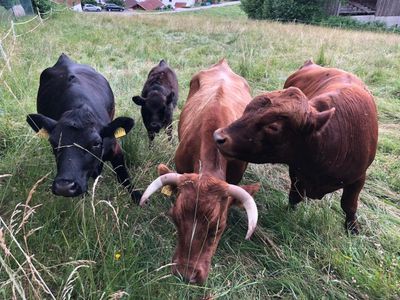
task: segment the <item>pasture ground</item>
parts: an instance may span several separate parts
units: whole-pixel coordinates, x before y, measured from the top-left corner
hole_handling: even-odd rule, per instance
[[[249,21],[237,6],[182,14],[123,17],[117,15],[106,15],[65,13],[48,20],[45,26],[18,40],[11,63],[13,72],[6,72],[0,82],[0,174],[13,174],[0,180],[0,299],[52,299],[82,299],[266,299],[270,298],[305,299],[400,299],[400,36],[261,21]],[[327,196],[321,201],[305,201],[294,211],[287,210],[288,173],[286,167],[278,165],[251,165],[245,176],[244,183],[261,182],[263,189],[255,196],[259,210],[259,225],[251,241],[244,241],[247,226],[245,213],[236,209],[231,209],[228,226],[213,260],[209,278],[204,286],[188,285],[171,275],[169,266],[174,248],[176,235],[174,226],[167,216],[170,200],[159,194],[155,195],[150,206],[145,209],[132,205],[129,196],[117,183],[110,168],[105,168],[96,185],[90,184],[89,193],[82,198],[68,199],[52,196],[50,187],[55,171],[55,164],[48,142],[35,136],[25,121],[26,114],[36,111],[35,100],[41,71],[54,64],[62,51],[78,62],[91,65],[108,79],[116,97],[118,116],[134,116],[137,125],[122,142],[131,174],[137,187],[144,189],[156,176],[156,166],[162,162],[172,167],[177,136],[171,145],[164,134],[156,138],[154,148],[149,151],[145,130],[137,107],[130,101],[133,95],[140,93],[149,69],[163,58],[176,69],[180,86],[179,109],[184,105],[191,75],[226,56],[233,70],[248,79],[253,95],[281,88],[286,78],[309,58],[319,63],[353,72],[365,81],[375,96],[379,112],[380,133],[378,154],[368,173],[368,179],[361,195],[358,217],[362,228],[360,236],[347,236],[343,228],[344,216],[339,204],[340,191]],[[6,249],[12,253],[5,256]]]

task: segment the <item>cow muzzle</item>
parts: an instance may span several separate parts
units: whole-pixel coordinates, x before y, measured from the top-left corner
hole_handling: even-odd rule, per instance
[[[225,144],[228,138],[227,137],[223,132],[222,128],[218,129],[213,133],[213,136],[214,140],[218,146],[223,145]]]
[[[175,262],[173,263],[175,263],[172,267],[172,273],[176,276],[182,278],[183,278],[184,281],[193,284],[203,285],[208,276],[209,268],[209,267],[199,264],[198,263],[196,267],[194,267],[189,264],[179,264]]]
[[[79,184],[72,180],[60,179],[58,179],[53,182],[52,188],[53,194],[60,196],[69,197],[75,197],[83,193],[81,186]]]
[[[156,122],[151,122],[149,128],[150,126],[150,130],[155,133],[157,133],[161,130],[162,126],[162,125]]]

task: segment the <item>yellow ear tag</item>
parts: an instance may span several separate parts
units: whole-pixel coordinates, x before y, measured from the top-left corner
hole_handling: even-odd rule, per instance
[[[120,127],[116,129],[114,133],[115,138],[120,138],[126,135],[126,132],[124,128]]]
[[[172,187],[170,185],[166,185],[162,188],[161,193],[167,196],[171,196],[172,194]]]
[[[46,129],[42,128],[35,134],[40,138],[46,138],[46,140],[49,136],[49,135]]]

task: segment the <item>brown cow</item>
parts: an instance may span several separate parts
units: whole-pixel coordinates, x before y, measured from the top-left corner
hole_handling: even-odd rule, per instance
[[[305,197],[320,199],[326,194],[343,188],[341,206],[346,215],[345,227],[354,234],[358,233],[356,215],[358,196],[364,184],[367,169],[374,159],[377,145],[378,130],[376,106],[373,97],[361,80],[353,75],[338,69],[321,67],[308,60],[302,67],[288,78],[284,86],[284,90],[266,93],[256,97],[247,107],[242,117],[228,126],[214,132],[214,139],[221,152],[226,156],[254,163],[281,163],[288,164],[291,181],[291,187],[289,195],[289,202],[293,207]]]
[[[187,101],[181,114],[178,129],[180,143],[175,156],[175,162],[178,173],[173,173],[163,165],[159,165],[159,174],[165,174],[155,180],[147,189],[140,202],[142,206],[154,192],[165,185],[172,185],[177,194],[177,199],[170,211],[170,215],[178,231],[178,242],[173,259],[173,273],[181,275],[189,282],[202,284],[206,279],[209,272],[211,261],[226,225],[228,210],[230,206],[239,202],[246,210],[248,217],[248,228],[246,239],[250,238],[255,228],[257,221],[257,209],[252,195],[259,189],[258,185],[245,186],[241,188],[236,185],[241,179],[248,163],[235,160],[227,161],[219,152],[213,141],[213,132],[218,128],[229,124],[241,116],[246,106],[250,101],[249,87],[245,79],[233,73],[224,59],[215,65],[194,75],[190,83],[190,89]]]

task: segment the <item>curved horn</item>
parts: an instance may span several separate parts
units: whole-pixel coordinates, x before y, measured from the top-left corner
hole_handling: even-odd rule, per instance
[[[178,184],[178,180],[181,175],[180,175],[176,173],[170,173],[160,176],[156,179],[149,185],[144,193],[141,198],[139,205],[143,206],[149,201],[149,197],[155,192],[161,188],[165,185],[169,185],[169,184],[173,185],[177,185]]]
[[[247,233],[245,239],[249,240],[254,231],[256,227],[258,219],[258,211],[254,200],[252,196],[246,191],[242,188],[238,186],[230,184],[229,183],[228,190],[228,194],[234,198],[240,201],[244,207],[247,213],[248,219],[248,228]]]

